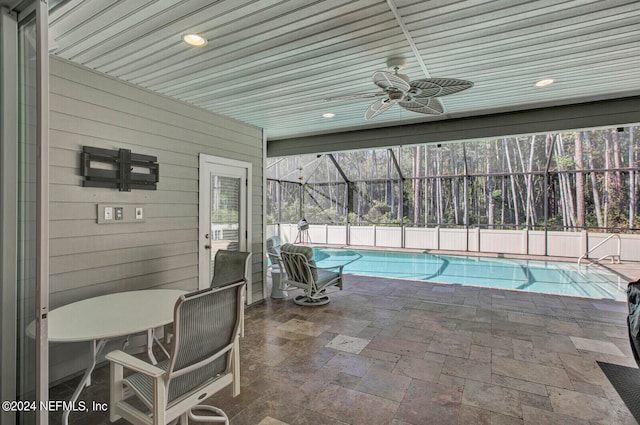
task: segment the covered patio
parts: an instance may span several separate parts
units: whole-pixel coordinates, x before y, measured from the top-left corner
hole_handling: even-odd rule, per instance
[[[364,0],[283,1],[279,0],[167,1],[0,0],[0,275],[0,393],[3,401],[34,403],[84,401],[87,411],[71,411],[69,424],[109,424],[109,369],[103,355],[119,348],[143,359],[155,337],[167,347],[175,297],[160,306],[149,293],[185,297],[211,289],[217,249],[246,252],[243,293],[235,311],[246,311],[239,351],[241,369],[239,397],[228,388],[205,401],[226,411],[233,425],[370,424],[633,424],[637,421],[603,370],[617,370],[627,377],[638,373],[627,338],[625,302],[346,274],[343,291],[331,294],[331,303],[315,308],[296,306],[291,298],[271,299],[273,275],[266,254],[266,239],[274,234],[295,243],[300,218],[310,221],[308,242],[375,248],[570,259],[612,254],[601,242],[614,234],[622,247],[615,270],[628,281],[638,278],[640,201],[640,72],[640,2],[629,0],[464,1]],[[139,309],[163,314],[149,325],[55,340],[54,331],[109,313],[108,325]],[[0,412],[2,425],[65,423],[62,408]],[[70,305],[117,295],[126,299],[131,291],[145,301],[133,306],[106,303],[56,324],[54,312]],[[91,386],[78,385],[85,369]]]
[[[228,389],[205,402],[223,408],[234,425],[305,424],[470,424],[635,424],[635,420],[598,364],[605,363],[619,367],[636,368],[627,337],[626,304],[613,301],[367,277],[347,276],[344,291],[332,294],[331,303],[321,308],[299,307],[289,299],[269,300],[246,309],[246,336],[241,341],[242,393],[234,399]],[[107,366],[96,371],[96,384],[86,391],[87,401],[108,402]],[[93,412],[70,416],[70,423],[109,424],[107,413]],[[51,398],[66,398],[76,383],[71,381],[52,388]]]

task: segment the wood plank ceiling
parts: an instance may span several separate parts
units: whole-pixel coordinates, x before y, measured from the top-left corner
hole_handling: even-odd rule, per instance
[[[629,96],[640,94],[640,5],[637,0],[430,0],[220,0],[148,0],[122,1],[100,0],[51,2],[50,35],[54,42],[52,54],[140,86],[188,102],[208,110],[266,129],[268,139],[272,139],[433,120]],[[471,80],[475,85],[471,89],[441,98],[446,114],[439,116],[417,114],[395,106],[372,121],[365,121],[364,112],[373,99],[325,101],[329,97],[380,90],[370,81],[375,70],[386,70],[386,58],[401,55],[408,60],[403,72],[413,79],[441,77]],[[182,34],[196,32],[208,39],[206,46],[192,48],[181,40]],[[533,85],[541,78],[555,78],[555,83],[542,89]],[[332,118],[322,117],[327,111],[336,115]]]

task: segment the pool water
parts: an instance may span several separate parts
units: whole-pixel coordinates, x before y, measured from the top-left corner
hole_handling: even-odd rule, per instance
[[[327,267],[345,265],[344,272],[352,274],[431,281],[432,282],[458,284],[556,294],[620,300],[626,300],[626,286],[628,282],[621,276],[601,266],[589,266],[572,263],[449,255],[440,255],[421,253],[344,249],[336,248],[314,247],[314,257],[319,267]]]

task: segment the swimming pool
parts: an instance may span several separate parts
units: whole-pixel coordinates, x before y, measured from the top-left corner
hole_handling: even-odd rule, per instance
[[[495,258],[435,254],[318,247],[314,247],[314,257],[319,267],[327,267],[345,264],[344,272],[352,274],[431,281],[432,282],[458,284],[556,294],[622,300],[626,300],[626,290],[627,280],[603,267],[593,267],[579,266],[575,263]]]

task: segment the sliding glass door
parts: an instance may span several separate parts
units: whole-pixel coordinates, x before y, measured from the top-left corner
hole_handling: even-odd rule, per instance
[[[16,328],[17,311],[16,306],[16,258],[15,254],[17,241],[15,228],[17,224],[17,193],[16,189],[17,171],[17,68],[16,64],[17,52],[17,22],[8,9],[4,8],[0,10],[0,204],[2,211],[0,218],[0,233],[1,245],[0,268],[2,283],[0,291],[0,397],[2,401],[15,399],[17,390],[16,385],[16,345],[17,341]],[[15,413],[0,411],[0,423],[15,423]]]
[[[0,378],[2,401],[26,402],[35,406],[48,399],[48,351],[47,328],[48,290],[48,69],[46,1],[10,2],[0,0],[1,13],[0,64],[1,124],[0,188],[2,211],[0,234],[2,241],[1,271],[3,282],[0,298],[2,315],[0,346],[2,352]],[[48,424],[48,412],[37,409],[3,409],[0,418],[1,424]],[[25,329],[31,322],[35,322],[36,336],[26,336]],[[15,2],[20,9],[11,9]]]
[[[36,319],[37,285],[37,113],[36,83],[37,79],[36,52],[36,20],[34,13],[19,23],[18,32],[18,92],[19,96],[18,111],[18,142],[17,217],[17,309],[17,399],[24,401],[36,400],[36,344],[34,339],[27,337],[22,330],[32,321]],[[20,413],[19,423],[35,423],[35,412]]]

